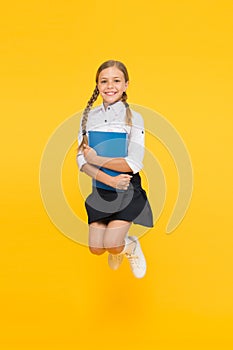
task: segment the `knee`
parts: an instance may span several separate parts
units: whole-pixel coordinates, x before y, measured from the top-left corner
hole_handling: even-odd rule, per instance
[[[116,240],[108,239],[104,241],[104,246],[106,250],[110,253],[115,254],[120,254],[124,247],[124,243],[122,241]]]
[[[91,247],[90,245],[89,249],[92,254],[99,255],[103,254],[106,250],[105,248]]]
[[[122,251],[124,247],[125,246],[118,246],[114,247],[109,247],[105,249],[110,253],[115,255],[116,254],[120,254]]]

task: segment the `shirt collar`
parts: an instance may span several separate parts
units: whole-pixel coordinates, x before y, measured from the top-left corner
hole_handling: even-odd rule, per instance
[[[104,113],[105,112],[109,110],[113,110],[113,112],[117,113],[117,114],[121,112],[125,109],[125,106],[123,102],[122,101],[118,101],[108,106],[106,110],[105,109],[104,105],[102,102],[101,109]]]

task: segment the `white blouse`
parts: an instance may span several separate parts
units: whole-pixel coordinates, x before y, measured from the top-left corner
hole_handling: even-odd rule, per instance
[[[126,111],[125,105],[120,101],[108,106],[106,110],[103,104],[95,108],[89,112],[86,128],[88,138],[88,131],[98,131],[119,132],[123,132],[128,134],[128,155],[124,158],[132,170],[134,174],[138,172],[142,169],[143,165],[144,149],[144,138],[145,134],[144,127],[144,123],[143,119],[140,114],[135,111],[131,109],[132,115],[133,115],[132,122],[132,126],[126,125],[125,121]],[[82,166],[87,163],[83,155],[80,150],[77,156],[77,163],[80,170],[82,170]],[[80,130],[78,136],[78,142],[80,146],[82,139],[82,131],[80,126]]]

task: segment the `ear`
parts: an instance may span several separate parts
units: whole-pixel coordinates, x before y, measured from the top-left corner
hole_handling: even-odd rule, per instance
[[[125,90],[124,90],[125,92],[128,87],[129,83],[129,82],[128,80],[125,84]]]

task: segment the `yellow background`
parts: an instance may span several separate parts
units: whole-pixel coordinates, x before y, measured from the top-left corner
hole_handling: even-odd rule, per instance
[[[2,5],[0,22],[1,128],[1,248],[0,256],[1,277],[1,333],[0,344],[2,349],[147,349],[233,349],[232,325],[233,321],[232,200],[232,63],[233,56],[232,47],[232,1],[166,0],[136,2],[132,1],[32,1],[9,1]],[[172,235],[165,235],[165,229],[175,197],[175,172],[173,162],[158,144],[153,150],[163,166],[168,184],[168,196],[165,208],[156,226],[141,239],[148,263],[148,272],[143,280],[133,278],[126,261],[118,272],[112,272],[107,265],[107,255],[97,257],[90,254],[87,249],[62,235],[50,221],[41,202],[39,186],[39,166],[43,150],[54,129],[67,118],[83,109],[93,90],[95,72],[100,63],[111,58],[121,60],[128,66],[131,82],[128,93],[130,102],[146,106],[159,112],[171,122],[181,135],[190,153],[194,170],[194,190],[191,205],[183,221]],[[66,168],[64,180],[70,194],[77,178],[77,167],[70,161],[69,184]],[[77,208],[84,203],[76,203]]]

